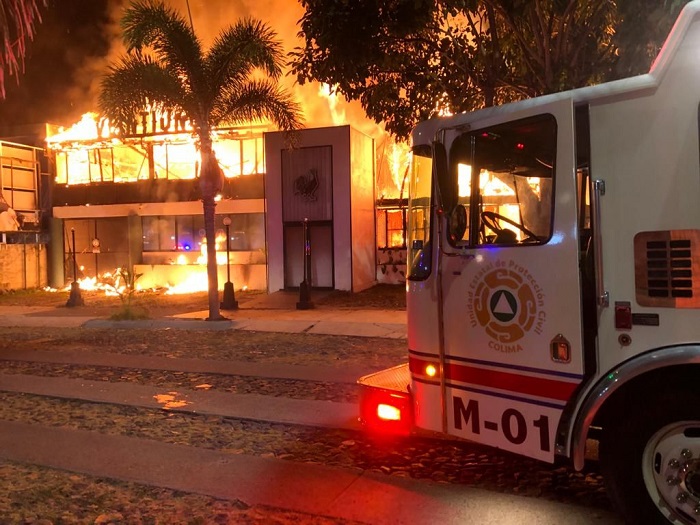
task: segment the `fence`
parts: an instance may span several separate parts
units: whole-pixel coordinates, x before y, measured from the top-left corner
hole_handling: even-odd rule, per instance
[[[20,231],[0,233],[0,291],[16,290],[45,287],[48,282],[46,236],[37,232],[24,232]]]

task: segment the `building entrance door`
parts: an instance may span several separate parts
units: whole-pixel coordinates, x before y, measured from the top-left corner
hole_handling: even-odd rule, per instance
[[[334,288],[332,223],[309,224],[310,248],[310,283],[312,288]],[[297,288],[304,279],[304,261],[305,246],[303,232],[303,224],[284,224],[284,249],[285,259],[284,263],[285,277],[284,288]]]
[[[282,200],[284,259],[284,288],[297,288],[304,279],[304,222],[307,221],[310,240],[310,283],[312,288],[334,288],[333,212],[332,181],[332,148],[327,146],[282,150]]]

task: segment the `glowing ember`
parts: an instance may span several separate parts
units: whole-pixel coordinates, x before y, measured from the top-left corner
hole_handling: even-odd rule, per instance
[[[157,403],[161,404],[163,409],[167,410],[181,408],[192,403],[183,399],[176,399],[181,395],[176,392],[170,392],[166,394],[158,394],[153,396]]]

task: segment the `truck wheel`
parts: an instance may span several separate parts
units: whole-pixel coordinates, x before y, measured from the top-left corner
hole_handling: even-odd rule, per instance
[[[617,414],[616,422],[604,429],[599,448],[601,469],[604,476],[609,496],[629,523],[640,524],[661,524],[676,523],[688,525],[700,525],[700,394],[693,392],[677,392],[673,395],[662,394],[646,403],[641,399],[629,408],[629,413]]]

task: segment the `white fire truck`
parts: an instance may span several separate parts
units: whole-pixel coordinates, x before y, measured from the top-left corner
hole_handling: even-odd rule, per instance
[[[409,363],[362,378],[361,418],[367,427],[394,431],[420,429],[490,445],[549,462],[563,457],[582,470],[588,439],[599,440],[599,459],[611,499],[630,523],[700,524],[700,0],[686,5],[649,74],[421,123],[413,132],[413,162],[410,186],[407,303]]]

